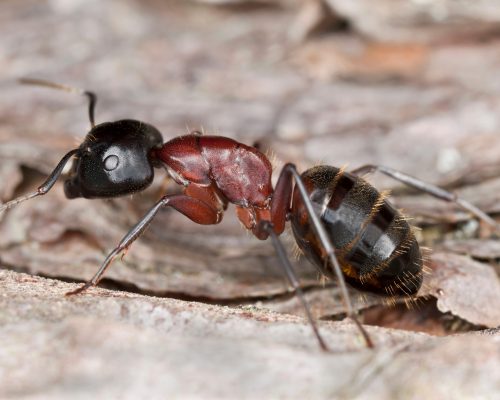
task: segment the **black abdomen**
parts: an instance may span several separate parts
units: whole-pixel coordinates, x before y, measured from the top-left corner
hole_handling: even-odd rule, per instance
[[[422,259],[418,244],[408,224],[395,208],[372,186],[361,178],[330,166],[320,166],[309,169],[301,175],[310,194],[310,198],[329,235],[347,282],[354,287],[367,291],[388,295],[411,295],[418,291],[422,283]],[[326,255],[311,225],[300,194],[295,188],[291,217],[292,227],[297,243],[308,259],[318,266],[326,276],[335,277],[330,264],[324,265]]]

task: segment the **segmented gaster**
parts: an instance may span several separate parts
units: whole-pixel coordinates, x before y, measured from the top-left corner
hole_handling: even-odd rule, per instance
[[[347,281],[354,287],[385,295],[411,295],[417,292],[422,282],[422,259],[418,244],[410,227],[404,218],[386,199],[386,194],[379,192],[363,179],[337,168],[329,166],[318,166],[303,172],[302,178],[310,194],[310,197],[328,232]],[[324,263],[327,257],[311,225],[299,193],[295,189],[291,216],[292,228],[298,244],[303,252],[326,275],[333,278],[334,274],[330,265]]]

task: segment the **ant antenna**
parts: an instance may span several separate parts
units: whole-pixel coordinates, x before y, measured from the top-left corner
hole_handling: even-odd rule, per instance
[[[35,191],[19,197],[8,202],[0,206],[0,213],[20,203],[33,198],[41,195],[45,195],[53,186],[63,171],[64,167],[71,157],[79,152],[79,149],[73,149],[64,156],[43,184],[36,189]]]
[[[95,106],[97,101],[97,97],[95,93],[78,88],[73,87],[49,81],[39,79],[27,78],[20,78],[19,81],[22,84],[34,85],[39,86],[55,89],[87,96],[89,100],[89,106],[88,110],[90,123],[92,128],[96,127],[95,126],[95,121],[94,114]]]

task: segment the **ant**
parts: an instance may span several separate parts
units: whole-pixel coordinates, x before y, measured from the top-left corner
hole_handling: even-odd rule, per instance
[[[368,347],[373,347],[373,342],[355,314],[347,289],[348,284],[358,289],[388,296],[412,296],[421,288],[423,276],[423,262],[419,246],[407,221],[387,199],[385,192],[381,193],[359,176],[371,172],[378,171],[401,182],[443,200],[455,203],[481,220],[499,229],[496,221],[470,203],[445,190],[390,168],[376,165],[366,165],[350,172],[330,166],[316,166],[300,174],[294,164],[288,163],[281,169],[275,188],[271,184],[272,166],[267,157],[256,148],[223,136],[206,136],[196,132],[175,138],[165,143],[160,132],[150,124],[130,119],[95,124],[94,113],[97,97],[94,93],[47,81],[35,79],[21,79],[21,83],[43,86],[81,94],[89,97],[88,112],[91,128],[81,145],[64,156],[43,184],[35,191],[0,205],[1,212],[26,200],[46,194],[52,188],[70,159],[76,159],[64,184],[66,198],[110,198],[142,191],[153,182],[155,168],[163,167],[175,182],[184,187],[183,194],[166,194],[133,226],[106,258],[94,276],[82,286],[66,295],[76,295],[97,284],[116,257],[127,249],[144,232],[161,208],[172,207],[199,225],[219,224],[229,203],[235,204],[238,220],[260,240],[271,239],[286,277],[303,305],[306,315],[322,350],[329,350],[321,336],[279,236],[283,233],[286,221],[290,221],[297,244],[309,260],[326,276],[337,279],[349,318],[354,322]]]

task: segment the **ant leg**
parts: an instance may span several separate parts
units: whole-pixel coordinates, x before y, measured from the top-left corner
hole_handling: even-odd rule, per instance
[[[70,159],[74,155],[78,153],[79,149],[74,149],[67,153],[60,161],[56,167],[42,185],[38,187],[36,191],[27,194],[14,199],[0,206],[0,213],[20,203],[30,199],[41,195],[45,195],[53,186],[61,174],[66,164]]]
[[[267,221],[261,221],[260,223],[261,227],[259,228],[266,232],[270,235],[273,245],[277,253],[286,276],[290,284],[291,284],[300,300],[306,313],[307,318],[310,324],[322,350],[329,351],[329,350],[320,334],[316,323],[312,316],[309,306],[305,298],[301,287],[300,287],[298,279],[290,262],[283,245],[274,231],[272,222]]]
[[[210,205],[198,199],[189,197],[184,195],[168,195],[159,200],[143,217],[135,226],[130,229],[117,246],[108,255],[94,276],[81,287],[73,291],[66,293],[67,296],[78,294],[93,286],[96,286],[111,263],[117,256],[125,250],[144,232],[160,209],[164,207],[172,207],[186,216],[195,222],[202,225],[216,224],[221,221],[221,216],[219,212]]]
[[[494,227],[498,231],[500,231],[500,225],[492,218],[484,212],[469,202],[459,197],[455,194],[432,184],[422,181],[416,178],[391,168],[377,165],[365,165],[350,172],[356,175],[360,175],[373,172],[378,171],[388,176],[409,186],[429,194],[439,199],[454,203],[486,223]]]
[[[325,250],[326,254],[325,263],[330,262],[336,275],[343,299],[345,304],[347,316],[353,321],[362,335],[367,347],[372,348],[374,347],[373,343],[368,334],[357,318],[349,296],[346,283],[332,244],[324,227],[314,209],[304,184],[295,166],[288,162],[283,168],[278,179],[274,193],[271,208],[271,218],[274,229],[272,230],[277,234],[283,232],[287,214],[290,210],[290,205],[293,188],[292,181],[295,178],[296,185],[302,198],[314,229]]]
[[[357,318],[349,296],[346,283],[339,263],[335,254],[334,248],[322,223],[314,210],[313,206],[301,177],[297,171],[295,165],[291,164],[286,164],[284,168],[289,170],[292,174],[294,178],[313,226],[325,250],[328,259],[332,265],[338,280],[339,285],[346,308],[347,316],[355,323],[363,337],[368,348],[373,348],[374,346],[368,334]],[[325,263],[328,261],[325,257]]]
[[[95,120],[94,115],[95,105],[97,101],[97,95],[93,92],[65,85],[59,84],[54,82],[38,79],[26,78],[22,78],[18,81],[23,84],[33,85],[46,87],[50,88],[78,94],[86,96],[89,100],[89,106],[88,111],[90,123],[92,128],[96,127],[95,126]]]

